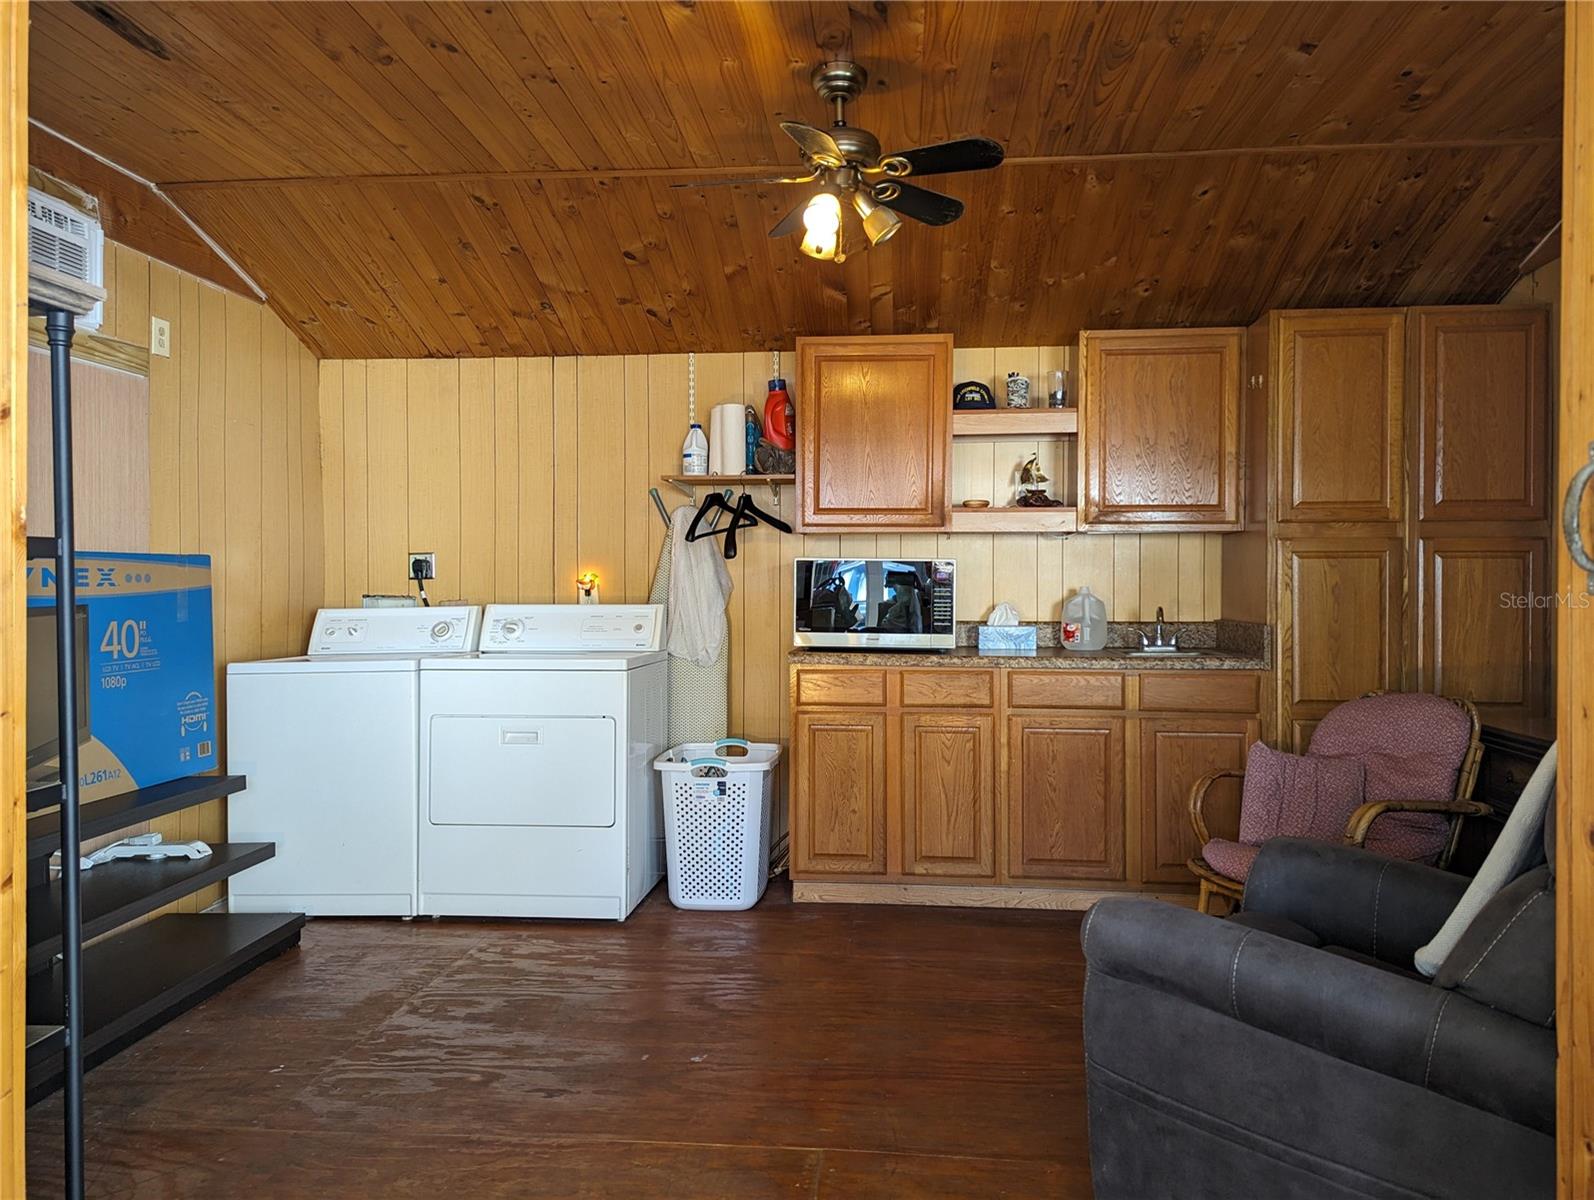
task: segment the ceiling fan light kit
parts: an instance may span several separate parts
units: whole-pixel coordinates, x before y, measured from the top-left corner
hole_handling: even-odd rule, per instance
[[[801,246],[803,252],[817,259],[841,261],[841,233],[842,211],[838,197],[831,191],[820,191],[811,198],[803,212],[802,221],[805,231]]]
[[[866,70],[857,63],[839,60],[821,63],[811,74],[812,85],[823,102],[833,107],[833,123],[827,131],[797,121],[782,121],[779,126],[798,146],[807,174],[763,179],[710,180],[670,185],[680,187],[818,183],[820,190],[790,212],[769,231],[773,239],[803,231],[801,250],[819,261],[844,262],[848,207],[857,214],[868,246],[879,245],[898,233],[904,217],[932,226],[947,225],[961,216],[965,208],[961,200],[902,181],[907,177],[992,169],[1004,160],[1003,146],[987,138],[965,138],[882,155],[879,140],[871,131],[849,125],[845,106],[863,93],[869,77]]]

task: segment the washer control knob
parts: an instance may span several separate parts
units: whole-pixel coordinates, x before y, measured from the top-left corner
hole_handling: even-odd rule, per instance
[[[447,638],[452,631],[452,626],[450,622],[446,621],[438,621],[432,625],[430,632],[433,641],[441,641]]]
[[[523,631],[523,623],[516,619],[510,619],[503,622],[501,629],[501,636],[507,640],[519,640]]]

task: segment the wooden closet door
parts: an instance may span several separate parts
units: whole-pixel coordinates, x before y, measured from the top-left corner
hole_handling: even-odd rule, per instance
[[[1401,539],[1392,538],[1295,538],[1278,542],[1279,615],[1278,646],[1281,738],[1300,753],[1317,721],[1336,705],[1374,690],[1398,690],[1401,684],[1403,628],[1402,591],[1404,549]]]
[[[1276,399],[1278,456],[1276,510],[1279,522],[1395,522],[1401,520],[1403,480],[1403,314],[1398,311],[1370,310],[1323,313],[1283,313],[1278,316]]]
[[[1082,382],[1079,421],[1081,527],[1223,531],[1240,528],[1240,370],[1242,329],[1173,329],[1145,331],[1087,331],[1080,340]]]
[[[1417,545],[1420,563],[1418,656],[1421,690],[1473,701],[1484,720],[1543,716],[1550,704],[1548,540],[1537,537],[1424,536]]]
[[[951,335],[908,335],[876,338],[798,338],[797,472],[800,529],[942,529],[948,526],[948,468],[951,452]]]
[[[1413,310],[1415,399],[1418,406],[1418,517],[1423,520],[1468,521],[1543,520],[1548,514],[1549,434],[1547,364],[1547,311],[1541,307],[1492,307]]]
[[[909,875],[946,875],[995,879],[994,715],[987,713],[906,714],[901,717],[903,872]]]
[[[1069,878],[1123,880],[1125,856],[1123,784],[1124,772],[1124,719],[1107,717],[1016,716],[1009,718],[1007,730],[1007,875],[1015,879]]]

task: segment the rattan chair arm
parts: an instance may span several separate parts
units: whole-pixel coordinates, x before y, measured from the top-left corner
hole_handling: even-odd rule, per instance
[[[1189,799],[1189,813],[1193,829],[1200,845],[1205,845],[1211,839],[1205,820],[1204,808],[1207,792],[1214,783],[1223,778],[1243,779],[1245,771],[1233,769],[1223,769],[1208,773],[1196,780],[1192,786]]]

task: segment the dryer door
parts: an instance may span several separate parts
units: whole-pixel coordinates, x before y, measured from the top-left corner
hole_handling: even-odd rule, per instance
[[[612,717],[436,716],[430,718],[429,822],[436,825],[609,827],[615,823],[616,726]]]

